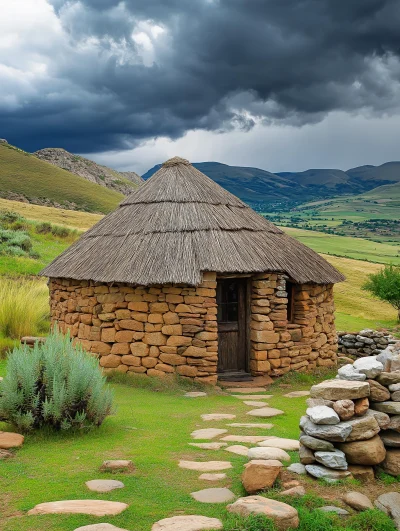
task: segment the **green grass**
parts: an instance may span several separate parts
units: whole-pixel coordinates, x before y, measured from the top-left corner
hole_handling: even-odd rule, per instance
[[[400,248],[399,244],[380,243],[360,238],[332,235],[321,232],[311,231],[287,227],[281,227],[288,234],[314,250],[321,253],[377,263],[400,265]]]
[[[88,181],[83,178],[45,162],[30,154],[6,144],[0,144],[0,195],[7,197],[7,193],[21,194],[30,200],[35,199],[50,201],[65,206],[71,203],[75,204],[77,209],[85,211],[107,213],[114,209],[123,198],[122,194]]]

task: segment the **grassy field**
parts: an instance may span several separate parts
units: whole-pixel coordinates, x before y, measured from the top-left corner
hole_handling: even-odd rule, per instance
[[[30,154],[6,144],[0,144],[0,195],[6,196],[9,192],[20,194],[29,199],[37,199],[49,201],[65,206],[69,203],[75,204],[78,209],[83,211],[107,213],[114,209],[123,198],[123,195],[88,181],[83,178],[45,162]]]
[[[288,227],[281,227],[285,232],[303,243],[318,252],[331,255],[384,264],[389,264],[400,265],[400,244],[379,243],[364,239],[332,235],[320,232],[305,230]]]
[[[102,520],[132,531],[148,531],[157,520],[177,514],[197,514],[229,520],[224,504],[209,505],[197,502],[191,498],[190,493],[213,485],[198,479],[200,473],[178,468],[178,459],[199,460],[230,460],[234,468],[227,471],[228,479],[222,483],[227,486],[238,496],[245,494],[239,478],[247,459],[224,451],[204,451],[189,446],[191,431],[209,425],[200,419],[201,413],[218,412],[236,413],[238,422],[249,421],[246,413],[249,409],[241,400],[211,391],[206,399],[187,399],[182,396],[183,390],[176,386],[169,389],[146,388],[130,387],[123,383],[113,383],[117,413],[105,421],[102,427],[92,432],[71,434],[40,432],[27,436],[25,443],[14,458],[1,462],[0,491],[0,512],[3,516],[0,525],[1,531],[41,531],[45,529],[67,531]],[[305,398],[291,399],[281,396],[291,390],[306,389],[327,374],[315,376],[297,374],[291,377],[292,386],[284,379],[270,387],[273,398],[268,400],[270,405],[283,409],[286,414],[272,419],[275,426],[272,430],[259,429],[256,433],[294,438],[299,436],[298,422],[305,409]],[[27,511],[37,504],[46,501],[87,498],[121,501],[129,504],[129,508],[117,517],[97,518],[81,515],[26,516]],[[308,495],[323,496],[331,500],[314,500],[300,527],[300,531],[309,531],[307,519],[315,505],[337,504],[340,493],[354,488],[354,482],[333,487],[305,478],[304,482]],[[136,467],[135,473],[111,475],[98,471],[104,459],[131,459]],[[125,487],[107,494],[94,494],[85,487],[85,480],[110,478],[123,480]],[[374,487],[374,495],[381,493],[385,486],[379,483]],[[279,498],[278,489],[271,489],[266,496]],[[231,428],[228,433],[244,434],[237,428]],[[291,452],[292,461],[298,461],[297,452]],[[0,362],[0,374],[4,374],[4,363]],[[323,523],[333,530],[330,519]],[[350,531],[354,528],[347,524],[345,530]],[[0,429],[8,429],[6,425],[0,423]],[[254,430],[245,430],[246,434],[253,434]],[[360,528],[364,531],[372,531],[372,528]],[[223,427],[225,422],[220,422],[217,427]],[[366,490],[358,485],[357,490]]]

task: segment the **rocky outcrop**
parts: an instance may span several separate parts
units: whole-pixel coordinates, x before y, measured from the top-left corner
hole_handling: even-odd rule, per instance
[[[80,176],[89,181],[128,195],[134,191],[143,181],[141,177],[134,172],[119,172],[110,168],[98,164],[93,161],[77,155],[72,154],[65,150],[60,148],[45,148],[34,153],[35,156],[42,160]]]

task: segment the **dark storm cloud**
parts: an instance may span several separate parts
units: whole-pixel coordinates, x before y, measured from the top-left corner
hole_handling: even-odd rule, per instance
[[[11,140],[16,137],[29,150],[56,144],[77,152],[89,152],[129,147],[149,137],[166,136],[177,138],[190,129],[227,130],[234,127],[249,130],[257,119],[266,122],[303,124],[318,121],[332,110],[359,111],[365,109],[381,113],[387,111],[397,112],[399,104],[400,1],[391,0],[130,0],[120,3],[110,0],[82,0],[78,2],[53,0],[53,5],[68,37],[68,46],[58,44],[49,67],[50,80],[40,83],[32,96],[21,94],[20,105],[8,111],[0,110],[1,134]],[[131,36],[145,22],[159,25],[166,31],[154,41],[153,61],[143,63],[140,47]]]

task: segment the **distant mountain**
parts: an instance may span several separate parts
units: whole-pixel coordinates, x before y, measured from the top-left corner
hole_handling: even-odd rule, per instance
[[[53,165],[33,155],[4,142],[0,142],[0,197],[39,205],[101,213],[107,213],[114,209],[124,197],[121,193],[106,188],[73,173]]]
[[[132,193],[143,181],[141,177],[134,172],[119,172],[110,168],[98,164],[93,161],[77,155],[72,154],[61,148],[45,148],[34,153],[35,156],[42,160],[80,176],[89,181],[116,191],[126,195]]]
[[[216,162],[193,163],[193,165],[229,191],[236,195],[246,202],[253,205],[286,203],[311,201],[317,199],[322,199],[344,195],[356,195],[361,194],[383,184],[391,183],[395,172],[392,168],[390,179],[388,170],[380,179],[378,168],[371,166],[361,167],[369,170],[354,169],[347,172],[335,169],[312,169],[302,172],[280,172],[275,174],[261,169],[249,167],[230,166]],[[156,165],[142,176],[144,180],[150,178],[162,165]],[[399,164],[400,169],[400,163],[388,163],[388,165]],[[377,173],[368,173],[373,170]]]
[[[352,177],[355,177],[364,181],[372,181],[378,183],[376,186],[400,181],[400,161],[391,161],[378,166],[370,166],[372,165],[358,167],[346,171],[346,173]],[[385,180],[385,183],[381,182]]]

